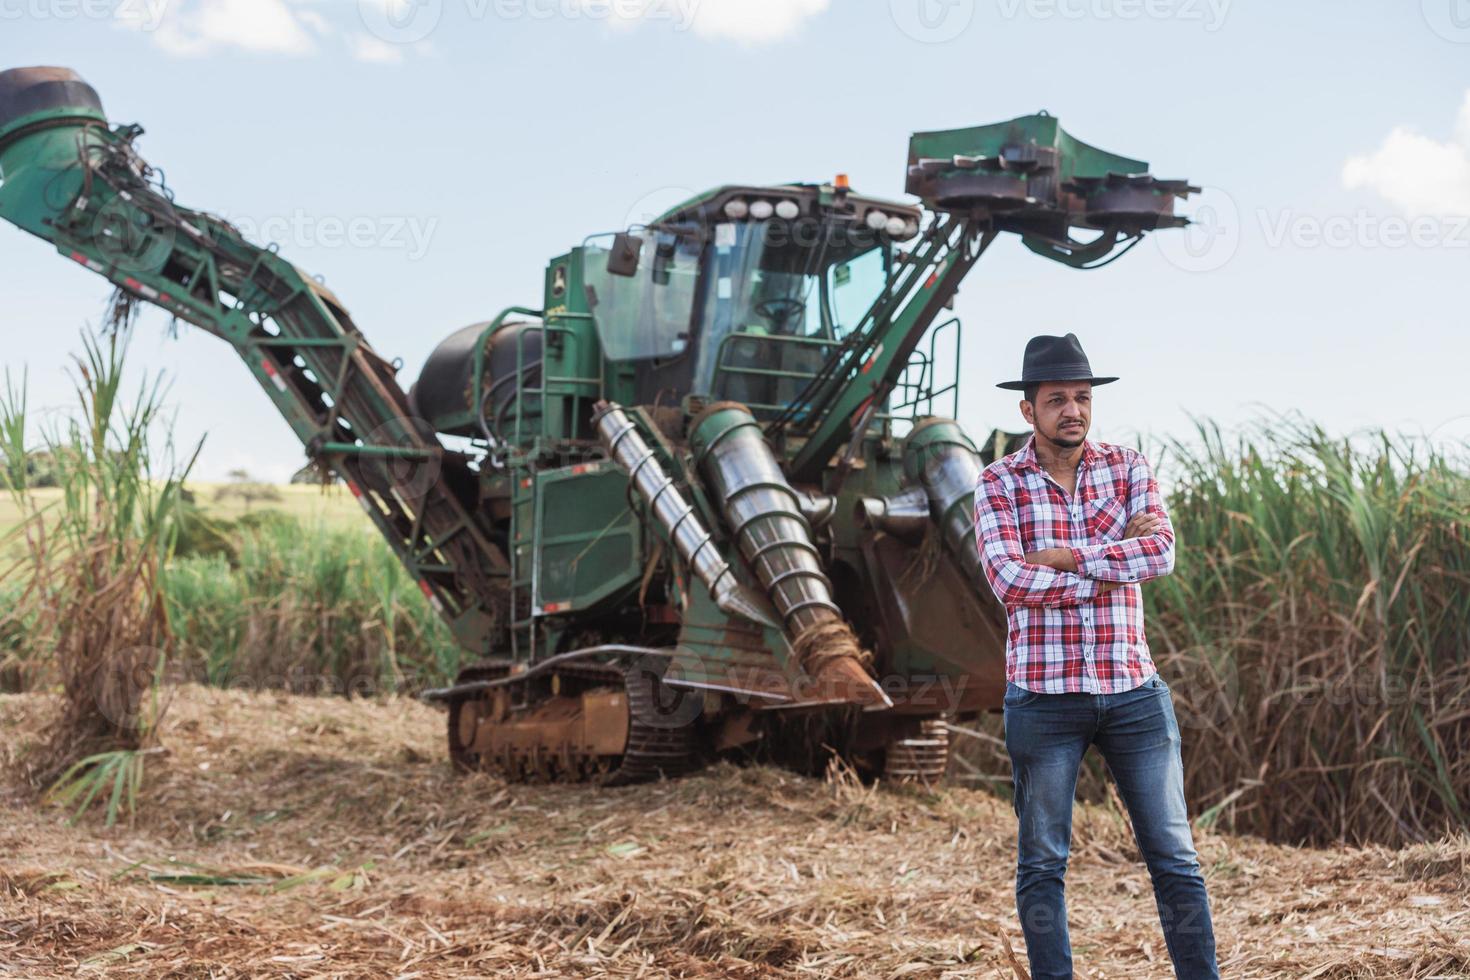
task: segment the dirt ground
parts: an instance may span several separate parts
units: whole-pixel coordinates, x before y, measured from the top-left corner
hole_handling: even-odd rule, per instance
[[[720,766],[683,781],[615,790],[507,785],[486,776],[456,777],[444,761],[441,714],[411,701],[355,702],[182,688],[168,710],[163,753],[151,758],[135,825],[105,829],[97,813],[73,826],[19,785],[0,796],[0,975],[32,978],[86,975],[169,977],[1012,977],[1023,976],[1024,949],[1013,905],[1013,815],[1006,803],[976,789],[948,788],[938,793],[865,787],[848,778],[804,779],[774,769]],[[1470,977],[1470,841],[1450,842],[1403,851],[1295,849],[1204,833],[1198,841],[1214,907],[1224,977]],[[1079,811],[1068,884],[1079,977],[1140,979],[1171,976],[1147,878],[1117,813],[1090,806]],[[49,707],[43,696],[0,697],[0,761],[10,765]]]

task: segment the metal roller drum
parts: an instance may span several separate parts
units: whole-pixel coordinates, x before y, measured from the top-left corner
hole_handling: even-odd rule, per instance
[[[709,590],[711,597],[723,611],[778,628],[769,610],[769,603],[740,583],[697,515],[666,473],[626,412],[615,403],[599,402],[594,419],[599,437],[610,455],[628,474],[635,489],[671,540],[682,559]]]
[[[982,581],[980,557],[974,531],[974,493],[983,468],[979,452],[956,421],[931,417],[916,425],[904,442],[903,461],[906,483],[923,487],[929,498],[931,517],[940,528],[946,545],[959,561],[967,581],[976,586]]]
[[[793,636],[819,623],[842,618],[831,596],[831,587],[809,529],[797,492],[787,483],[757,423],[743,405],[716,402],[691,423],[691,447],[696,455],[696,467],[704,478],[713,499],[722,501],[729,527],[747,561],[757,573]]]
[[[691,421],[690,442],[698,470],[712,499],[721,501],[729,529],[781,616],[803,667],[812,676],[841,686],[841,700],[884,705],[891,703],[863,669],[861,648],[833,598],[830,583],[803,512],[801,495],[789,485],[756,420],[742,404],[723,402],[710,405]]]

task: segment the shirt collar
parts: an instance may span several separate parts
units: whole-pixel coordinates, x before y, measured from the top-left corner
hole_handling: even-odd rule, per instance
[[[1021,469],[1030,468],[1040,471],[1040,467],[1034,447],[1035,437],[1034,432],[1021,449],[1016,452],[1012,458],[1011,465],[1013,469]],[[1090,465],[1101,457],[1102,453],[1091,440],[1084,440],[1081,463]]]

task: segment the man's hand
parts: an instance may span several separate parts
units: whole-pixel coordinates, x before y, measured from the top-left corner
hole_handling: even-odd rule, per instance
[[[1078,569],[1071,549],[1065,548],[1050,548],[1027,553],[1023,556],[1023,560],[1028,563],[1050,567],[1057,570],[1076,573]]]
[[[1125,527],[1124,538],[1128,539],[1149,536],[1163,528],[1164,520],[1161,516],[1145,512],[1140,512],[1131,519]]]

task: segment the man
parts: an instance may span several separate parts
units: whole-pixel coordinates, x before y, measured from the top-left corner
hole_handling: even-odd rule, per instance
[[[1013,767],[1014,805],[1018,818],[1017,904],[1034,980],[1073,976],[1063,883],[1069,852],[1072,813],[1079,766],[1088,745],[1097,745],[1129,811],[1138,845],[1150,872],[1165,941],[1178,978],[1219,978],[1210,910],[1185,808],[1179,732],[1168,687],[1154,668],[1145,637],[1140,583],[1173,571],[1174,535],[1149,464],[1139,452],[1089,440],[1093,388],[1118,379],[1094,376],[1076,335],[1034,337],[1026,347],[1022,379],[999,386],[1025,392],[1019,409],[1034,433],[1023,449],[992,464],[982,474],[976,491],[976,531],[985,574],[1008,614],[1007,687],[1004,702],[1005,739]]]

